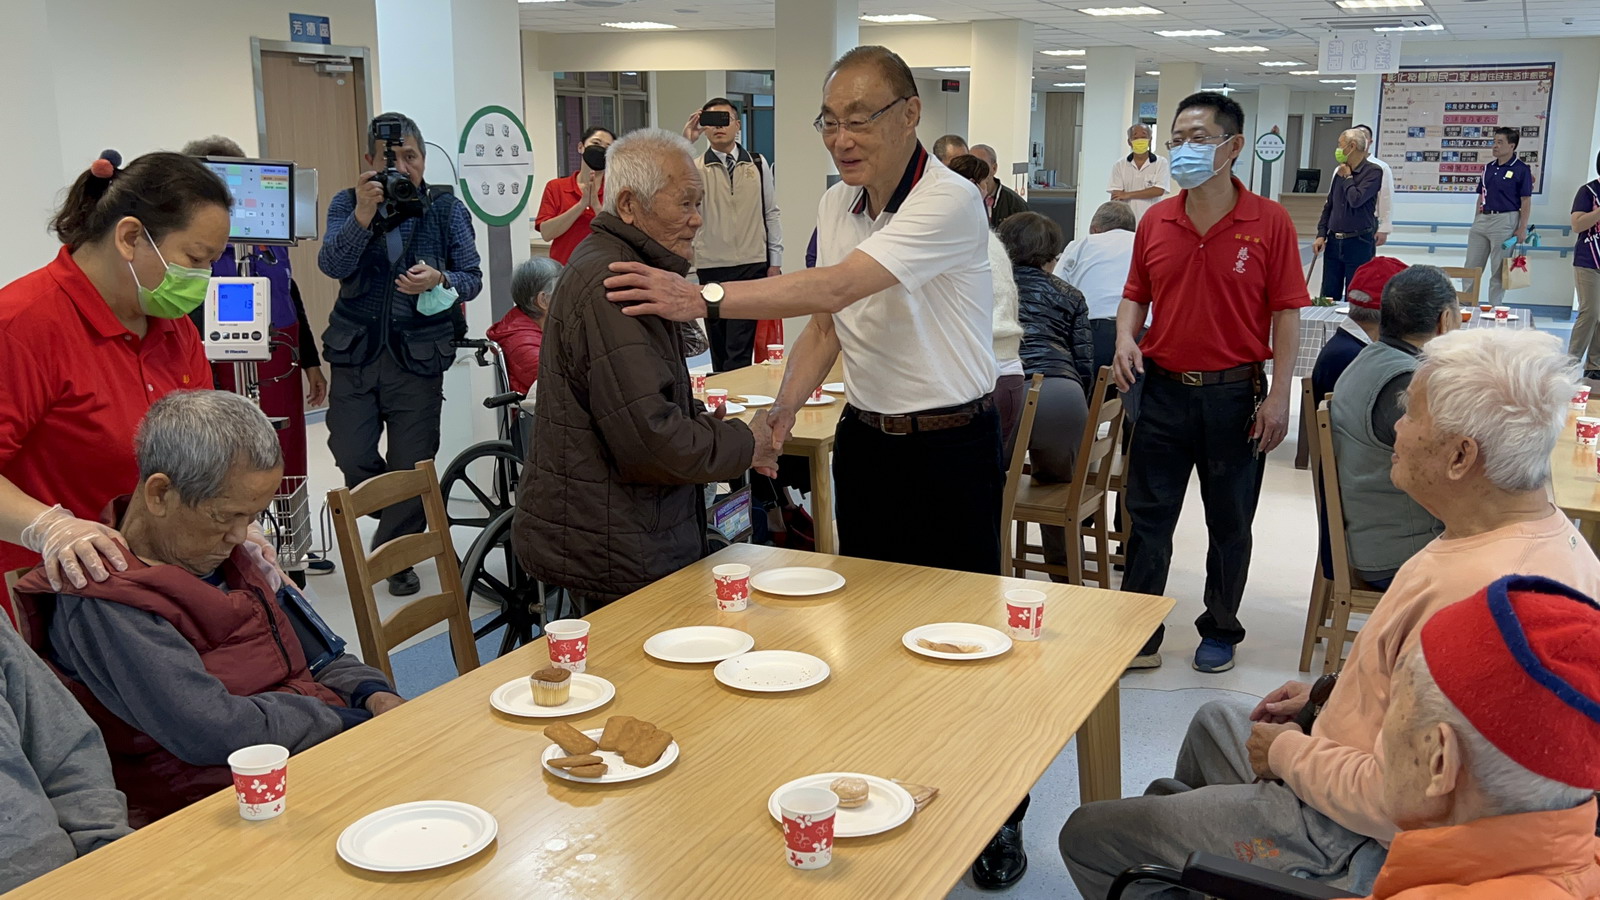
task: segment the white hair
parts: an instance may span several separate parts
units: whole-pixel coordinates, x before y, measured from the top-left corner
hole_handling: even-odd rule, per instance
[[[1369,143],[1368,135],[1364,129],[1358,127],[1347,129],[1341,133],[1340,138],[1350,141],[1357,151],[1364,152],[1368,149]]]
[[[1426,380],[1427,409],[1440,432],[1471,438],[1477,443],[1489,482],[1506,491],[1534,491],[1550,481],[1550,456],[1566,421],[1568,404],[1579,383],[1579,370],[1557,337],[1536,331],[1486,328],[1452,332],[1427,342],[1416,378]]]
[[[1143,130],[1147,135],[1151,134],[1151,130],[1148,125],[1141,123],[1135,123],[1127,129],[1127,137],[1131,139],[1136,131]]]
[[[1449,725],[1459,737],[1463,753],[1463,770],[1468,773],[1488,804],[1483,817],[1569,809],[1587,802],[1595,793],[1591,788],[1575,787],[1532,772],[1508,756],[1480,733],[1442,692],[1431,674],[1421,645],[1402,662],[1402,673],[1408,673],[1414,700],[1413,716],[1407,726],[1419,732],[1440,723]]]
[[[220,495],[234,466],[241,465],[253,472],[268,471],[283,463],[282,450],[270,421],[252,401],[232,392],[209,390],[173,391],[150,406],[138,429],[133,443],[142,483],[158,472],[167,476],[184,504],[192,506]]]
[[[632,131],[613,142],[607,150],[605,176],[605,199],[601,210],[614,215],[618,213],[617,203],[622,193],[627,190],[647,206],[651,205],[656,195],[666,188],[669,168],[663,163],[673,154],[681,155],[688,166],[693,167],[693,147],[682,135],[656,128],[646,128]]]

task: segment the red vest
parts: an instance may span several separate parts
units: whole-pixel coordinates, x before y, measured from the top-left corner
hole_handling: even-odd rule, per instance
[[[333,706],[345,705],[334,692],[315,681],[292,625],[245,551],[237,548],[222,569],[228,583],[247,586],[226,593],[175,565],[149,566],[127,552],[128,571],[111,570],[109,579],[72,592],[88,598],[118,603],[154,614],[169,622],[199,653],[204,668],[237,697],[282,690],[316,697]],[[128,796],[130,823],[138,828],[232,784],[227,765],[198,766],[183,761],[148,736],[113,714],[83,685],[52,667],[104,734],[118,788]],[[41,567],[26,575],[16,586],[31,643],[48,661],[48,621],[56,598]]]

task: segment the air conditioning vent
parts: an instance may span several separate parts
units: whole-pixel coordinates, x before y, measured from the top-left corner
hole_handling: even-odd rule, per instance
[[[1344,16],[1332,19],[1318,19],[1304,20],[1308,25],[1335,31],[1370,31],[1376,28],[1420,28],[1436,24],[1435,18],[1427,14],[1384,14],[1380,15],[1360,15]]]

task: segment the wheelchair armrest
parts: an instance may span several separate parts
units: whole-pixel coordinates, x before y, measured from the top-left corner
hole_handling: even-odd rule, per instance
[[[1184,886],[1228,900],[1333,900],[1360,896],[1338,888],[1286,874],[1272,871],[1239,861],[1197,851],[1188,856],[1184,869]]]

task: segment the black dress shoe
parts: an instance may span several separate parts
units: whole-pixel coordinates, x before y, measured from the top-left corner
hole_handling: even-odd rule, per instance
[[[1028,864],[1021,833],[1021,822],[1004,824],[972,866],[971,871],[974,881],[981,889],[995,890],[1009,887],[1022,878],[1026,871]]]
[[[420,580],[412,568],[408,568],[388,578],[388,589],[391,596],[400,597],[412,595],[418,593],[420,589]]]
[[[305,568],[307,573],[311,575],[322,575],[331,574],[336,571],[336,564],[332,561],[316,554],[310,554],[307,559]]]

